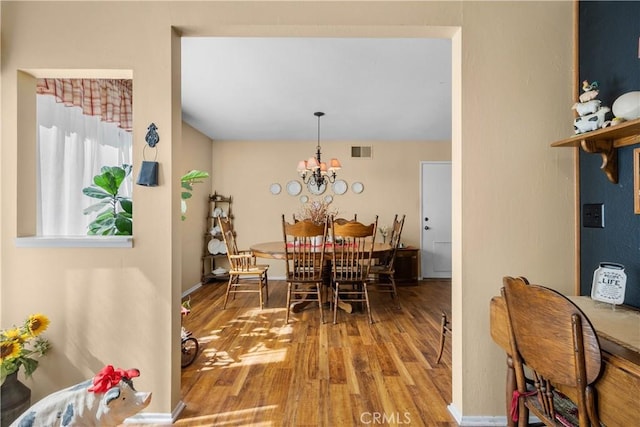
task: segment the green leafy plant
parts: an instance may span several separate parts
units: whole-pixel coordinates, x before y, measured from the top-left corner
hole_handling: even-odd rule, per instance
[[[186,201],[192,197],[193,188],[193,184],[198,183],[202,183],[201,180],[209,177],[209,173],[205,171],[195,170],[191,170],[181,177],[181,186],[183,190],[181,194],[181,219],[184,221],[186,218],[187,205]]]
[[[94,176],[92,186],[83,188],[83,194],[100,201],[86,208],[83,212],[86,215],[98,212],[96,219],[89,224],[88,229],[88,235],[132,235],[132,199],[119,195],[119,190],[126,177],[131,174],[132,166],[127,164],[120,166],[103,166],[99,175]]]

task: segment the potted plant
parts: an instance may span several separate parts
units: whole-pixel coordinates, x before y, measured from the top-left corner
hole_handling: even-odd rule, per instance
[[[322,199],[317,199],[315,200],[310,200],[302,205],[301,209],[298,215],[299,219],[304,220],[310,220],[317,224],[323,224],[327,219],[329,217],[337,214],[337,210],[333,209],[330,201],[326,201]]]
[[[45,316],[41,314],[34,314],[29,316],[21,326],[3,330],[0,333],[0,354],[1,358],[0,375],[0,383],[5,381],[6,377],[11,374],[17,373],[22,366],[27,377],[31,376],[38,366],[38,361],[36,358],[44,355],[50,348],[50,344],[48,340],[40,335],[49,326],[49,319]]]
[[[192,197],[193,184],[198,183],[202,183],[202,179],[208,178],[209,176],[208,172],[204,171],[196,170],[192,170],[187,173],[181,177],[181,186],[183,190],[181,193],[181,219],[184,221],[186,218],[187,205],[186,201]]]
[[[86,208],[83,212],[85,215],[98,212],[96,219],[89,224],[88,235],[132,235],[132,199],[119,195],[119,190],[122,183],[125,179],[131,173],[132,167],[126,164],[122,166],[103,166],[99,175],[94,176],[92,186],[83,188],[83,194],[100,201]]]
[[[25,376],[30,377],[39,365],[38,358],[46,354],[50,348],[50,342],[40,334],[48,327],[49,319],[41,314],[34,314],[29,316],[21,326],[11,328],[0,331],[0,387],[2,398],[0,403],[1,415],[1,425],[8,425],[30,406],[31,390],[18,380],[17,375],[23,367]]]

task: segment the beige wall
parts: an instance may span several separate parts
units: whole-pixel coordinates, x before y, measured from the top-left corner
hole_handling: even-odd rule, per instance
[[[200,282],[201,276],[201,258],[203,251],[203,234],[207,226],[206,217],[209,207],[208,201],[211,185],[212,161],[212,140],[184,122],[182,128],[183,153],[181,162],[183,166],[181,170],[183,174],[194,169],[209,172],[210,176],[201,183],[193,185],[192,197],[187,202],[187,209],[186,218],[182,223],[182,269],[181,292],[187,292]]]
[[[504,356],[490,340],[488,325],[488,301],[499,289],[503,274],[523,274],[569,293],[574,288],[574,175],[572,150],[550,149],[548,143],[571,134],[572,74],[572,2],[307,2],[130,2],[109,4],[97,2],[2,2],[2,116],[0,168],[1,281],[0,322],[4,327],[36,310],[50,315],[52,323],[48,335],[56,347],[29,382],[35,398],[92,375],[106,363],[143,370],[136,387],[154,392],[154,400],[146,412],[168,414],[178,406],[180,369],[177,361],[178,311],[183,275],[184,224],[180,222],[178,181],[185,165],[179,105],[179,40],[171,26],[186,35],[425,37],[436,35],[454,37],[454,134],[452,146],[454,196],[453,361],[453,409],[469,421],[475,416],[503,415]],[[134,164],[139,164],[146,126],[153,121],[159,128],[160,187],[135,187],[135,240],[133,249],[17,249],[14,242],[28,201],[15,205],[22,188],[23,165],[18,164],[18,146],[30,141],[18,137],[17,70],[44,69],[131,69],[134,79]],[[269,228],[239,229],[240,244],[279,238],[277,213],[294,211],[295,199],[268,194],[268,184],[289,181],[296,159],[310,155],[312,145],[296,146],[295,155],[265,148],[265,170],[231,163],[232,154],[214,155],[229,144],[214,142],[212,189],[233,193],[238,224],[266,224]],[[364,173],[355,162],[345,162],[344,178],[350,183],[360,179],[366,191],[358,197],[350,193],[335,200],[342,210],[364,212],[371,204],[385,222],[397,210],[383,203],[389,183],[380,176]],[[403,185],[408,223],[416,227],[417,185],[409,175]],[[323,152],[346,159],[339,144],[323,144]],[[416,161],[408,157],[401,173],[417,171]],[[231,182],[235,179],[247,182],[247,189],[239,193]],[[376,144],[374,161],[386,146]],[[428,156],[446,156],[441,150]]]

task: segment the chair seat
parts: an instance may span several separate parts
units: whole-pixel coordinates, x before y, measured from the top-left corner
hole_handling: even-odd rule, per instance
[[[557,390],[553,390],[553,402],[557,424],[567,427],[579,427],[578,410],[577,405],[568,397]],[[544,411],[537,394],[525,397],[526,404],[533,413],[541,419],[543,418]]]
[[[386,265],[372,265],[370,269],[370,274],[381,275],[392,275],[396,272],[394,268],[390,268]]]
[[[232,269],[231,268],[230,273],[235,274],[258,274],[263,273],[267,271],[269,267],[269,265],[256,265],[247,268],[237,269]]]

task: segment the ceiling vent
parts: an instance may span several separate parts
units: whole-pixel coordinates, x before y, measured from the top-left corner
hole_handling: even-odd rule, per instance
[[[352,146],[351,149],[351,157],[354,158],[371,158],[372,156],[372,150],[371,146]]]

